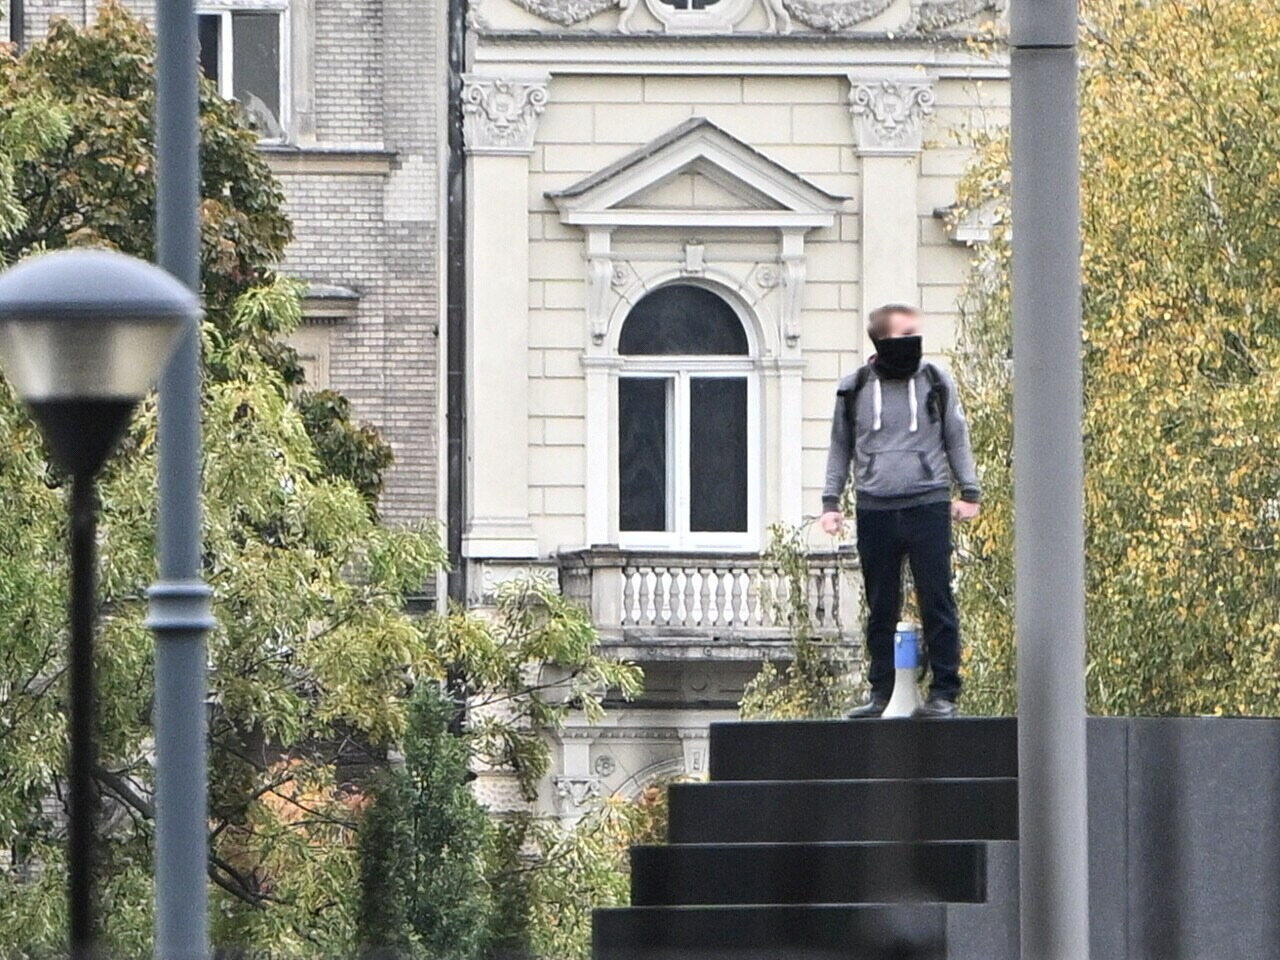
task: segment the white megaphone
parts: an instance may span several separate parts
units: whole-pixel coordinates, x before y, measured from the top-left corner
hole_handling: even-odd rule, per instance
[[[918,631],[916,625],[905,621],[897,624],[894,639],[895,683],[891,697],[881,718],[910,718],[922,703],[918,686]]]

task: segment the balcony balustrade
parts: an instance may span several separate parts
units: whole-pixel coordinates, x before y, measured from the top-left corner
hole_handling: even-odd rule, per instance
[[[798,588],[812,637],[829,642],[852,636],[858,630],[861,587],[852,550],[808,554],[807,573],[798,585],[775,563],[757,554],[622,550],[612,546],[562,553],[557,557],[563,593],[587,606],[605,644],[637,648],[638,656],[662,648],[668,656],[764,657],[789,640],[797,620],[789,592]]]

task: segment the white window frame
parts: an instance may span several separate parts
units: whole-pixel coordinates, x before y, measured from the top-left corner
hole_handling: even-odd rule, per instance
[[[760,376],[758,364],[752,356],[661,355],[657,356],[623,356],[614,379],[615,398],[621,378],[658,378],[670,381],[667,404],[667,498],[671,531],[617,531],[618,545],[624,549],[667,549],[701,551],[755,551],[761,547],[760,500],[762,493]],[[739,532],[692,531],[689,524],[691,497],[689,482],[690,458],[690,382],[693,378],[745,378],[747,389],[747,530]],[[620,419],[614,419],[615,451],[621,446],[616,437],[620,428]],[[617,486],[617,497],[621,497],[621,482]]]
[[[752,9],[755,0],[722,0],[702,9],[680,9],[658,0],[645,0],[646,5],[652,15],[661,22],[668,33],[731,31]]]
[[[291,15],[288,0],[252,0],[254,2],[202,3],[197,6],[196,16],[219,16],[221,21],[219,43],[218,92],[225,99],[234,100],[233,65],[233,52],[234,36],[231,22],[233,13],[276,13],[279,18],[279,92],[281,136],[277,138],[265,136],[260,137],[261,143],[283,143],[289,141],[292,119],[291,78]]]

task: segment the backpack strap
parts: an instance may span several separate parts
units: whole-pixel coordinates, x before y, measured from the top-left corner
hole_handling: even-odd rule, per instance
[[[929,389],[926,401],[926,406],[931,422],[939,422],[945,415],[949,398],[949,391],[938,370],[934,365],[926,361],[922,365],[922,369],[929,384]]]
[[[949,400],[949,390],[938,369],[931,363],[926,361],[920,364],[929,386],[926,402],[926,408],[931,422],[937,423],[944,418]],[[845,398],[846,428],[848,432],[848,445],[851,452],[853,450],[856,433],[856,425],[855,421],[858,396],[867,383],[871,373],[870,364],[865,364],[856,372],[853,384],[848,388],[836,392]]]
[[[848,448],[852,455],[856,436],[856,411],[858,396],[867,383],[871,372],[868,364],[863,364],[856,373],[853,384],[849,388],[838,390],[837,394],[845,398],[845,412]]]

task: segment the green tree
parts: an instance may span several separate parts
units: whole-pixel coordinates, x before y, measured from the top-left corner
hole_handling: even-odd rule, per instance
[[[1274,274],[1280,229],[1274,201],[1280,182],[1280,2],[1224,3],[1213,0],[1088,0],[1084,5],[1081,88],[1088,675],[1089,707],[1101,713],[1242,714],[1280,712],[1279,502],[1280,292]],[[983,208],[996,217],[992,241],[978,251],[966,299],[960,348],[961,384],[986,491],[983,515],[961,536],[965,562],[959,588],[967,635],[970,706],[1003,713],[1014,707],[1011,587],[1010,354],[1007,136],[981,143],[980,159],[962,187],[962,212]]]
[[[570,829],[552,820],[525,816],[508,818],[492,824],[487,873],[493,894],[494,927],[487,957],[496,960],[588,960],[591,954],[591,915],[594,908],[625,905],[629,899],[630,883],[628,851],[633,844],[664,842],[666,829],[666,788],[652,787],[636,800],[615,796],[603,799]]]
[[[778,571],[786,584],[786,595],[773,614],[774,621],[785,624],[790,638],[789,657],[782,663],[766,662],[747,686],[740,704],[740,712],[747,719],[821,719],[841,716],[857,693],[862,678],[854,675],[854,659],[848,646],[823,641],[813,633],[807,526],[790,527],[776,523],[769,529],[770,539],[762,559]],[[841,623],[841,635],[846,638],[855,625]]]
[[[154,42],[147,28],[114,0],[107,0],[92,26],[79,30],[66,20],[54,20],[46,39],[31,46],[21,57],[0,57],[0,262],[10,262],[43,249],[90,245],[105,246],[148,259],[154,259]],[[201,290],[207,317],[206,373],[216,379],[238,376],[243,352],[254,351],[297,389],[304,379],[294,351],[281,339],[299,323],[298,306],[269,296],[279,262],[292,235],[280,187],[257,150],[257,138],[236,103],[221,98],[212,83],[202,81],[200,90]],[[354,424],[344,398],[323,392],[298,398],[322,466],[329,475],[351,479],[374,506],[391,450],[373,431]]]
[[[293,400],[298,371],[281,339],[300,320],[296,285],[274,273],[289,232],[278,191],[237,108],[202,90],[202,277],[207,312],[202,334],[206,367],[204,418],[205,565],[220,626],[211,637],[211,875],[215,883],[214,942],[319,954],[352,946],[356,874],[353,798],[336,788],[335,757],[348,744],[393,742],[405,727],[403,693],[447,662],[429,647],[434,634],[404,612],[406,597],[431,582],[445,560],[433,528],[389,530],[375,524],[367,498],[376,492],[381,444],[373,434],[353,437],[374,460],[373,471],[326,463],[321,454],[341,450],[346,408],[337,397],[327,418]],[[0,232],[5,259],[68,244],[102,244],[147,257],[153,241],[152,42],[144,27],[113,5],[86,31],[56,23],[48,39],[0,66]],[[0,571],[0,829],[19,849],[21,863],[0,877],[0,926],[13,950],[56,950],[62,939],[61,824],[47,803],[62,796],[65,533],[60,478],[49,472],[34,428],[4,386],[0,401],[0,541],[15,559]],[[149,750],[152,646],[142,623],[145,588],[154,576],[155,407],[147,403],[103,479],[100,689],[101,789],[106,800],[101,884],[104,946],[114,955],[140,955],[148,951],[152,801]]]
[[[361,793],[340,781],[339,757],[400,742],[406,727],[406,694],[420,684],[464,677],[479,706],[492,708],[465,743],[468,753],[518,765],[528,785],[547,764],[539,726],[578,708],[597,716],[605,687],[635,691],[639,672],[599,656],[589,621],[545,583],[514,591],[501,626],[457,611],[419,618],[406,613],[406,599],[430,584],[445,562],[435,526],[394,530],[379,526],[370,505],[387,459],[377,435],[352,425],[341,396],[297,397],[299,371],[282,339],[300,322],[298,285],[275,271],[289,233],[279,194],[241,114],[205,85],[201,95],[203,350],[205,565],[218,624],[210,639],[210,867],[215,945],[302,956],[349,955],[356,946]],[[0,237],[6,260],[67,244],[102,244],[147,257],[152,251],[151,37],[119,7],[107,6],[85,31],[61,23],[22,57],[0,60]],[[0,568],[0,834],[19,851],[19,862],[0,874],[0,927],[11,955],[58,951],[63,939],[62,826],[56,808],[63,786],[66,553],[62,482],[42,457],[38,435],[5,386],[0,384],[0,541],[11,560]],[[101,938],[111,956],[149,954],[153,807],[150,750],[151,635],[142,627],[145,589],[154,577],[155,408],[147,402],[102,478],[99,785],[104,799]],[[541,680],[544,661],[556,661],[554,675]]]
[[[361,880],[360,943],[365,954],[422,958],[426,960],[467,960],[477,956],[490,936],[489,893],[484,875],[482,854],[488,828],[487,815],[469,788],[469,758],[466,741],[450,732],[457,705],[434,684],[426,683],[416,691],[410,705],[403,767],[386,770],[378,781],[360,827]]]

